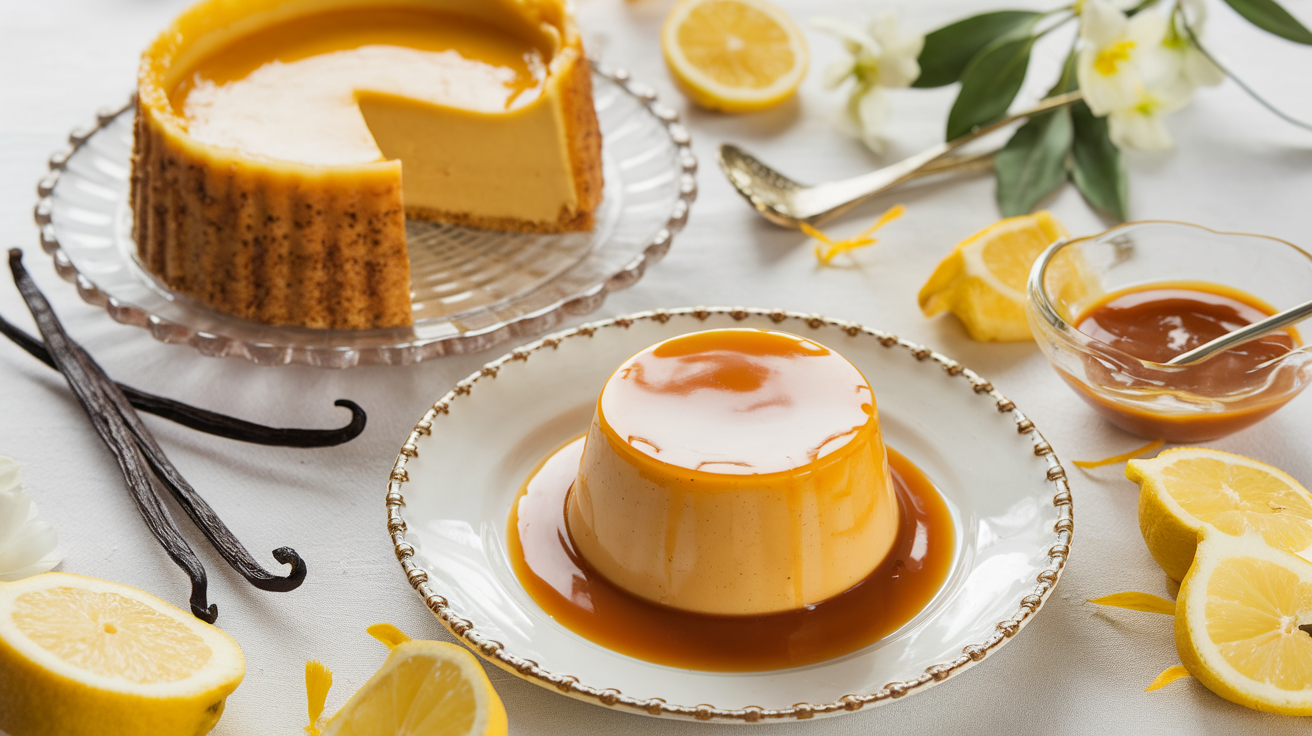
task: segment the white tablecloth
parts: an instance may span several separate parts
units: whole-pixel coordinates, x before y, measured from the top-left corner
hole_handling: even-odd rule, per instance
[[[315,450],[263,448],[205,436],[157,419],[146,419],[176,464],[261,560],[276,546],[293,545],[309,563],[305,585],[287,595],[255,591],[229,570],[179,514],[180,522],[211,573],[210,597],[221,608],[219,622],[244,648],[248,670],[214,734],[298,734],[305,721],[303,662],[321,658],[338,673],[328,708],[333,711],[377,668],[385,652],[363,632],[370,623],[390,620],[415,637],[449,639],[405,582],[385,530],[384,495],[388,471],[404,438],[430,402],[498,353],[442,359],[407,368],[363,368],[342,372],[301,367],[266,368],[163,344],[83,303],[41,252],[30,211],[47,156],[102,105],[122,103],[131,92],[139,49],[185,5],[185,0],[6,0],[0,14],[0,244],[23,247],[29,267],[74,336],[117,378],[146,390],[275,425],[330,426],[346,419],[331,401],[352,398],[370,412],[366,433],[343,447]],[[863,229],[882,208],[901,200],[909,214],[881,232],[882,242],[839,268],[818,268],[804,236],[768,225],[747,208],[716,169],[715,152],[722,140],[738,141],[803,181],[856,174],[940,140],[951,90],[897,92],[888,159],[877,159],[831,125],[845,98],[821,88],[819,71],[839,53],[834,40],[811,32],[812,68],[797,100],[762,114],[729,118],[692,109],[674,89],[659,55],[658,29],[670,0],[581,0],[579,12],[591,50],[612,65],[625,66],[686,116],[701,163],[700,194],[686,231],[634,289],[613,295],[595,318],[645,309],[699,304],[780,307],[862,322],[942,350],[989,378],[1034,420],[1064,459],[1106,457],[1142,442],[1103,423],[1058,381],[1033,344],[974,344],[952,318],[925,320],[916,309],[916,291],[950,246],[996,218],[991,177],[981,176],[909,189],[861,208],[831,228],[843,236]],[[1136,521],[1136,488],[1113,467],[1087,472],[1071,469],[1077,523],[1072,555],[1059,587],[1032,625],[975,669],[900,702],[832,720],[774,726],[771,733],[1017,733],[1306,731],[1307,723],[1232,706],[1189,679],[1152,694],[1141,691],[1160,671],[1177,663],[1171,618],[1095,607],[1085,599],[1123,590],[1175,594],[1142,544]],[[63,540],[64,570],[140,586],[185,607],[188,583],[143,526],[112,459],[59,376],[7,343],[0,343],[0,453],[22,461],[28,489]],[[1312,135],[1273,118],[1227,81],[1169,120],[1178,151],[1130,157],[1132,215],[1268,234],[1312,247]],[[1288,111],[1312,120],[1312,51],[1258,32],[1217,0],[1207,0],[1213,14],[1207,33],[1219,54]],[[647,719],[575,701],[491,669],[516,734],[698,734],[727,727]],[[1213,445],[1273,463],[1312,483],[1312,396],[1303,396],[1267,421]],[[994,3],[917,0],[900,8],[905,25],[926,30]],[[1048,205],[1075,234],[1104,227],[1069,187]],[[835,0],[782,1],[799,20],[820,13],[852,17],[888,6]],[[5,275],[0,282],[0,313],[29,328],[24,306]],[[1052,73],[1062,50],[1048,46],[1035,56]],[[1286,0],[1293,12],[1312,22],[1312,1]]]

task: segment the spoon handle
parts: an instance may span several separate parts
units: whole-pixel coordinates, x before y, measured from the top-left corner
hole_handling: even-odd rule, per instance
[[[1038,115],[1073,103],[1082,99],[1081,93],[1076,91],[1048,98],[1033,107],[1007,116],[991,124],[975,128],[970,132],[955,139],[939,144],[897,163],[863,175],[844,180],[814,186],[799,194],[803,210],[812,211],[817,213],[803,219],[809,223],[814,224],[847,211],[865,199],[914,177],[923,169],[960,147],[1022,119]]]
[[[1221,336],[1202,345],[1172,358],[1164,365],[1179,366],[1194,364],[1209,359],[1215,355],[1268,334],[1299,322],[1312,316],[1312,301],[1308,301],[1284,311]]]

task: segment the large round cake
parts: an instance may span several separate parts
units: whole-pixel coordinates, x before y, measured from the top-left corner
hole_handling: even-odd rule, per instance
[[[588,565],[619,587],[639,597],[676,608],[709,614],[754,615],[802,608],[840,594],[865,579],[887,556],[896,538],[901,514],[890,476],[873,390],[860,371],[842,356],[814,342],[786,333],[748,329],[724,329],[679,336],[645,349],[618,367],[602,389],[577,476],[565,505],[572,544]]]
[[[139,261],[167,286],[224,312],[262,322],[320,328],[374,328],[412,324],[406,237],[405,216],[500,230],[554,232],[590,229],[602,193],[600,139],[592,101],[590,72],[574,20],[563,0],[204,0],[186,11],[146,50],[140,70],[131,199]]]

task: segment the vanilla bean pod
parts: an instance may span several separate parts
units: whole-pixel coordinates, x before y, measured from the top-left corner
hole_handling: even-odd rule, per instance
[[[257,588],[268,591],[285,592],[299,587],[306,575],[307,570],[304,562],[292,547],[283,547],[273,550],[272,555],[279,563],[292,565],[292,569],[285,578],[272,575],[261,567],[206,502],[182,476],[164,453],[121,392],[106,392],[123,418],[150,466],[183,509],[230,566]],[[85,362],[94,363],[89,355],[74,342],[73,347]]]
[[[55,316],[52,309],[22,265],[22,251],[12,248],[9,252],[9,263],[16,283],[35,320],[57,366],[91,419],[93,425],[118,462],[135,503],[147,526],[174,562],[186,572],[191,581],[190,607],[196,617],[211,623],[217,619],[217,607],[206,602],[207,577],[201,562],[182,535],[154,489],[158,483],[126,423],[115,405],[106,396],[105,386],[113,383],[93,365],[80,359],[74,345]]]
[[[187,404],[144,392],[118,382],[117,385],[133,407],[205,433],[254,444],[308,448],[334,446],[352,440],[363,431],[367,418],[363,408],[351,401],[339,398],[333,405],[349,409],[353,415],[349,424],[337,429],[319,430],[269,427],[191,406]],[[0,333],[30,354],[52,368],[58,369],[48,350],[42,342],[0,317]]]

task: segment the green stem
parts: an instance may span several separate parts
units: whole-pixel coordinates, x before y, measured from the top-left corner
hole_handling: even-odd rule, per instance
[[[1265,99],[1252,88],[1221,63],[1209,52],[1202,46],[1187,19],[1182,17],[1182,25],[1191,42],[1198,51],[1232,80],[1246,93],[1256,101],[1278,117],[1293,125],[1306,130],[1312,131],[1312,125],[1297,119],[1279,109]]]
[[[1052,31],[1064,25],[1077,17],[1077,16],[1072,9],[1071,14],[1054,23],[1046,28],[1036,33],[1034,37],[1036,40],[1046,35]],[[1065,9],[1059,9],[1059,11],[1051,11],[1055,13]],[[1044,14],[1045,19],[1049,14]]]

